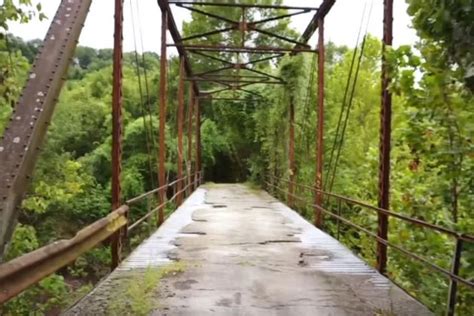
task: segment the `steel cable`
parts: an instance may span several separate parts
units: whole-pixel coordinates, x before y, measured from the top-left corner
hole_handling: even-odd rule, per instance
[[[146,120],[146,113],[144,103],[143,89],[140,69],[138,52],[137,47],[136,33],[135,26],[135,20],[133,7],[132,0],[129,0],[131,16],[132,27],[134,47],[134,54],[136,71],[138,82],[139,91],[140,97],[140,106],[143,122],[145,133],[145,137],[147,153],[150,182],[153,188],[155,185],[155,180],[153,176],[153,169],[152,152],[150,144],[150,138],[154,138],[150,135],[153,132],[150,130]]]
[[[363,12],[357,37],[356,42],[353,53],[349,72],[345,88],[340,114],[338,120],[336,131],[330,156],[329,163],[327,170],[326,178],[328,178],[330,174],[333,167],[333,162],[335,150],[338,145],[339,135],[346,105],[347,98],[349,91],[350,86],[352,79],[353,72],[359,46],[360,37],[362,32],[363,24],[365,18],[367,6],[367,1],[364,6]],[[327,182],[325,180],[323,187],[324,190],[326,190]]]

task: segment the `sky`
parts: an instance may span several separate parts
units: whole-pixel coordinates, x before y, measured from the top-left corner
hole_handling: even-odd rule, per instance
[[[372,12],[368,27],[368,32],[381,39],[383,27],[383,0],[337,0],[333,8],[326,17],[325,26],[325,41],[331,41],[339,45],[354,46],[365,5],[367,6],[367,13],[372,5]],[[145,51],[160,52],[160,38],[161,14],[156,0],[125,0],[124,35],[124,51],[134,51],[134,40],[132,24],[132,11],[134,15],[136,33],[141,28]],[[92,5],[79,41],[80,45],[98,48],[111,48],[113,44],[113,0],[93,0]],[[407,6],[404,0],[397,0],[394,5],[394,45],[413,44],[417,39],[416,33],[411,27],[410,18],[406,12]],[[50,23],[49,19],[41,22],[34,20],[27,24],[10,23],[9,28],[12,33],[26,40],[44,38]],[[305,29],[313,14],[310,13],[294,17],[290,24],[300,33]],[[41,3],[45,14],[52,18],[61,0],[43,0]],[[173,12],[177,25],[181,29],[182,22],[190,19],[189,11],[172,6]],[[301,6],[318,6],[323,0],[310,1],[306,0],[284,0],[284,5]],[[310,42],[314,46],[318,37],[314,35]],[[141,50],[140,43],[137,50]]]

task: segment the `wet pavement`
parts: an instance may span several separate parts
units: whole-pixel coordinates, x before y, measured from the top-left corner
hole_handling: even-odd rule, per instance
[[[197,190],[166,222],[162,227],[132,253],[129,258],[91,293],[65,314],[72,315],[98,315],[107,314],[107,307],[120,283],[132,279],[147,268],[164,266],[175,260],[186,263],[183,272],[160,280],[153,298],[155,304],[150,314],[157,315],[389,315],[433,315],[426,308],[354,255],[336,240],[314,227],[289,208],[263,191],[253,190],[241,184],[210,184]]]

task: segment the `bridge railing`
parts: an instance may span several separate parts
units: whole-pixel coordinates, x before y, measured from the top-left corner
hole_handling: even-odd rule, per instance
[[[132,230],[156,213],[160,208],[175,201],[180,194],[185,194],[191,188],[196,189],[203,182],[203,177],[202,172],[196,172],[195,174],[178,179],[159,188],[152,190],[137,197],[129,200],[123,205],[106,216],[79,231],[74,237],[68,240],[60,240],[14,259],[10,261],[0,265],[0,304],[4,303],[53,273],[70,264],[83,254],[90,250],[120,231],[126,229],[128,232]],[[129,224],[129,214],[131,206],[157,193],[162,189],[167,189],[173,188],[174,195],[130,225]],[[179,191],[176,188],[179,182],[184,183]]]
[[[307,197],[303,197],[290,192],[285,188],[279,185],[280,182],[290,184],[290,180],[270,176],[270,181],[265,180],[265,184],[270,188],[279,191],[288,197],[290,197],[316,209],[336,220],[339,234],[339,226],[341,222],[361,232],[374,239],[378,242],[394,249],[409,258],[418,262],[423,266],[428,268],[448,278],[450,282],[449,287],[447,303],[447,315],[454,315],[456,305],[458,284],[465,286],[474,291],[474,282],[460,276],[461,260],[464,243],[474,244],[474,236],[463,233],[459,233],[453,230],[421,220],[380,208],[357,200],[333,193],[323,191],[307,185],[293,182],[292,184],[306,192],[312,194],[319,193],[326,197],[327,201],[331,200],[336,201],[337,209],[337,213],[324,207],[308,202]],[[382,238],[375,233],[341,215],[342,202],[351,205],[355,205],[374,212],[386,215],[416,226],[425,228],[453,238],[455,242],[455,248],[453,252],[451,269],[450,271],[411,251],[386,239]]]

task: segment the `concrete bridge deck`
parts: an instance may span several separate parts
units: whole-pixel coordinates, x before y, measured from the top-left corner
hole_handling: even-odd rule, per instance
[[[141,245],[105,280],[90,294],[68,311],[67,315],[108,315],[112,314],[129,315],[149,314],[156,315],[415,315],[433,315],[426,308],[354,255],[336,240],[314,227],[289,208],[264,192],[253,190],[243,185],[219,185],[211,184],[198,189],[167,221],[162,227]],[[155,278],[146,276],[150,269],[173,271],[167,275]],[[183,263],[176,270],[172,268],[176,259]]]

